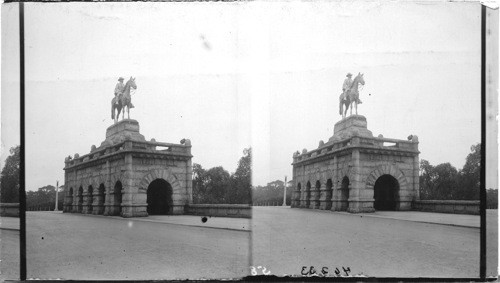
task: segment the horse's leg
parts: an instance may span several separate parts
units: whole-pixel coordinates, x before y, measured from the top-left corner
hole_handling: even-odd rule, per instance
[[[355,105],[355,111],[356,115],[358,115],[357,108],[358,104],[356,100]]]
[[[127,114],[129,120],[130,118],[129,112],[130,110],[130,106],[127,106]]]

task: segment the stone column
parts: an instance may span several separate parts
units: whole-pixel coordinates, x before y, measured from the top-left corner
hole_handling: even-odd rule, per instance
[[[414,191],[414,201],[416,200],[420,200],[420,196],[419,177],[419,157],[417,154],[414,158],[413,165],[413,176],[412,188]]]
[[[313,209],[317,209],[319,208],[320,190],[322,186],[323,188],[323,184],[320,183],[320,188],[317,188],[315,183],[314,186],[311,186],[310,193],[310,197],[309,208]]]
[[[187,184],[188,204],[192,204],[193,202],[192,182],[193,171],[192,167],[192,163],[191,159],[188,159],[186,162],[186,174]],[[251,200],[249,200],[249,203],[251,203]]]
[[[88,188],[84,188],[83,191],[83,202],[82,213],[84,214],[88,214],[92,212],[90,212],[91,200],[92,202],[91,197],[88,193]]]
[[[112,201],[111,198],[112,195],[111,192],[113,189],[113,184],[111,184],[111,180],[110,173],[111,175],[110,169],[110,165],[109,161],[106,161],[106,171],[105,190],[105,195],[104,210],[103,215],[108,216],[108,215],[112,215],[111,208]]]
[[[331,209],[332,203],[331,198],[332,200],[332,190],[328,190],[325,183],[324,187],[322,184],[320,191],[320,202],[319,209],[323,210],[327,210]]]
[[[133,197],[134,193],[133,174],[133,159],[131,154],[127,154],[124,159],[125,165],[125,173],[123,174],[122,187],[122,192],[121,215],[123,217],[134,217]],[[124,147],[127,148],[132,148],[132,141],[126,141]]]
[[[335,154],[333,163],[334,169],[332,181],[332,185],[330,210],[334,211],[338,211],[338,195],[337,197],[339,182],[339,177],[338,177],[340,173],[339,170],[339,163],[337,155],[336,156]]]
[[[363,205],[360,198],[360,191],[362,190],[361,175],[360,158],[360,154],[359,149],[353,149],[351,156],[351,162],[352,166],[350,170],[349,187],[349,192],[348,207],[347,211],[352,212],[362,212],[363,208]],[[351,145],[359,145],[359,138],[354,136],[351,140]]]

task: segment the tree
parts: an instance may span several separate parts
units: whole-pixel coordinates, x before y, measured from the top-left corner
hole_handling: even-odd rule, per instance
[[[230,174],[222,167],[216,167],[206,170],[199,164],[193,164],[193,202],[199,204],[247,204],[251,203],[251,149],[245,149],[243,157],[239,160],[237,169],[234,174]]]
[[[45,209],[55,209],[55,204],[56,192],[55,187],[51,185],[47,185],[38,189],[37,191],[28,191],[26,194],[27,209],[30,210],[30,209],[37,210],[38,208]],[[58,205],[59,209],[63,208],[64,195],[63,192],[63,187],[60,187],[59,192]]]
[[[20,159],[20,146],[10,148],[10,154],[7,158],[3,169],[2,170],[0,178],[1,193],[0,194],[0,202],[5,203],[19,203],[19,197]]]
[[[457,199],[477,200],[479,199],[480,183],[480,173],[481,151],[481,145],[479,142],[478,144],[471,146],[471,152],[466,158],[466,162],[464,166],[459,173],[459,181],[460,185],[458,194],[457,195]]]
[[[489,209],[497,209],[498,207],[498,190],[489,188],[487,191],[487,204],[486,208]]]
[[[426,160],[421,160],[420,165],[420,175],[419,179],[420,185],[420,198],[424,200],[426,199],[445,200],[479,200],[480,177],[481,145],[479,142],[478,144],[471,146],[471,153],[467,156],[465,166],[459,171],[449,163],[445,163],[433,166]]]
[[[193,195],[193,202],[196,203],[203,203],[205,192],[206,180],[205,173],[206,175],[206,170],[202,168],[203,167],[199,164],[194,163],[196,164],[193,164],[193,191],[192,189]]]
[[[239,204],[251,204],[252,199],[251,194],[252,187],[251,178],[252,174],[251,170],[252,152],[251,148],[243,150],[243,157],[241,157],[238,163],[238,166],[235,172],[231,177],[231,185],[230,190],[227,191],[226,198],[228,203]]]

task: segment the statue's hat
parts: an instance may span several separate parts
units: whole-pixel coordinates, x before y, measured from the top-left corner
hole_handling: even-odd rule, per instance
[[[346,77],[352,77],[352,74],[351,73],[347,73]]]
[[[123,81],[125,79],[123,77],[119,77],[118,81]]]

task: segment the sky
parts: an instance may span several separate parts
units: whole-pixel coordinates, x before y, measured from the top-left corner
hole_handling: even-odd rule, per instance
[[[100,146],[111,123],[110,102],[118,76],[135,77],[138,88],[131,98],[136,107],[130,111],[131,118],[139,121],[142,134],[149,140],[178,143],[183,137],[192,140],[193,162],[208,168],[220,166],[233,173],[244,148],[253,148],[253,185],[262,185],[278,179],[292,178],[292,155],[297,150],[317,148],[320,139],[326,142],[333,134],[333,125],[342,118],[338,115],[338,98],[346,73],[364,73],[366,84],[361,91],[358,113],[365,116],[372,134],[404,140],[410,133],[419,137],[420,159],[426,159],[433,165],[449,162],[458,169],[462,168],[472,145],[480,142],[480,5],[476,3],[439,2],[317,1],[257,1],[224,3],[25,3],[26,89],[26,175],[27,191],[64,180],[64,158],[69,155],[89,153],[91,145]],[[18,143],[18,106],[19,86],[17,4],[2,4],[2,163],[11,146]],[[497,146],[487,149],[488,171],[487,186],[497,188]],[[497,99],[488,104],[493,113],[497,113]],[[496,134],[496,123],[490,123],[491,132]],[[493,79],[493,90],[498,89],[498,80]],[[498,23],[494,34],[498,43]],[[498,63],[494,72],[498,78]]]

